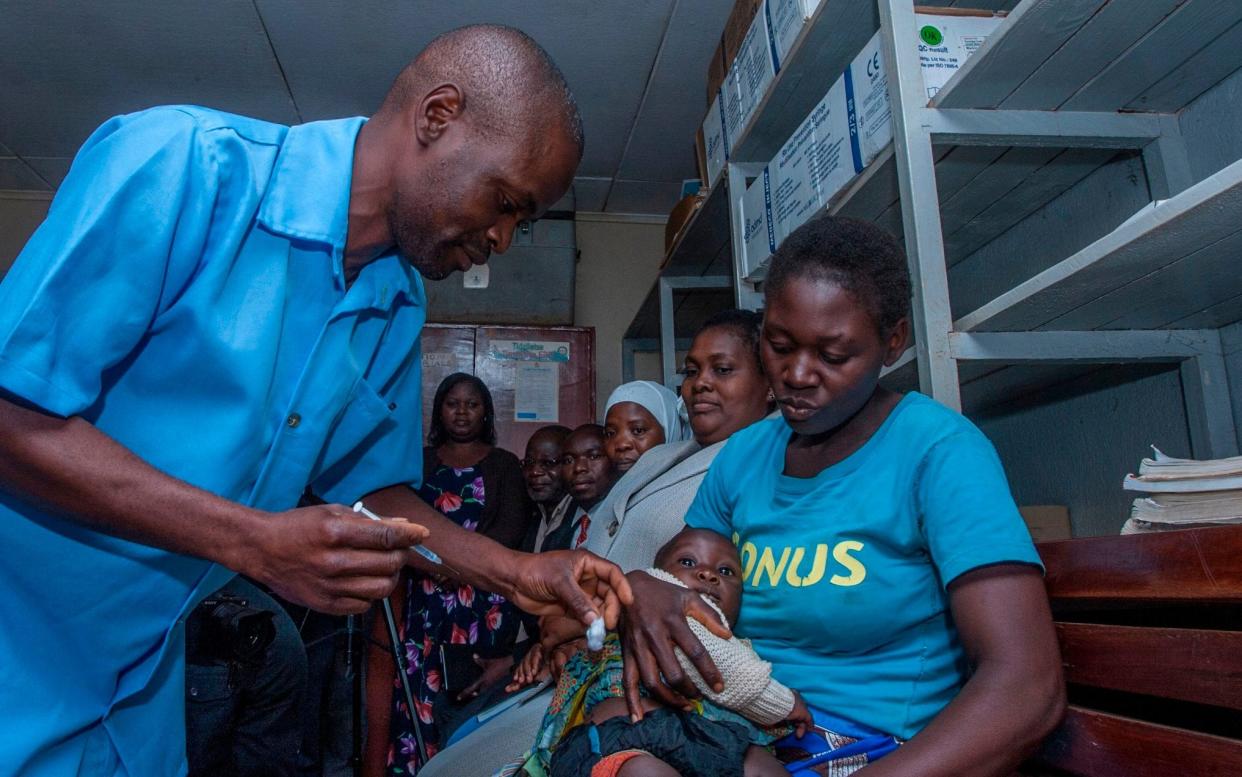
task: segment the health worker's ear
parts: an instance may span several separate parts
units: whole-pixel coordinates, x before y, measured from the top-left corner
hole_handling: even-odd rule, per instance
[[[452,124],[461,118],[466,98],[459,87],[449,82],[436,87],[417,103],[415,119],[415,131],[420,144],[429,145],[444,136]]]

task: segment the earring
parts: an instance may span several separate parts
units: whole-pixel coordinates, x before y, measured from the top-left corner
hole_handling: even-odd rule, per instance
[[[766,399],[767,402],[771,403],[775,402],[776,398],[773,390],[770,387],[767,392]]]

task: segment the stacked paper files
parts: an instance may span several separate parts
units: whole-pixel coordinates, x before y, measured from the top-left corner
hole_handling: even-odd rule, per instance
[[[1138,475],[1128,475],[1122,485],[1126,490],[1147,492],[1149,496],[1134,501],[1130,517],[1122,531],[1122,534],[1234,523],[1242,523],[1242,457],[1208,460],[1182,459],[1168,456],[1153,447],[1154,458],[1142,460]]]

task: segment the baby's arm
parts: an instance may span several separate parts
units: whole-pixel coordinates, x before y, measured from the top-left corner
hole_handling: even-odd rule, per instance
[[[748,643],[735,637],[725,641],[711,633],[695,619],[688,619],[689,626],[702,643],[725,679],[725,689],[718,694],[708,686],[688,659],[678,650],[678,658],[684,670],[703,694],[715,703],[739,713],[761,725],[773,725],[791,719],[800,701],[794,692],[772,677],[770,663],[762,660]]]
[[[770,664],[759,657],[748,641],[733,637],[727,640],[717,637],[695,618],[687,618],[688,626],[709,654],[725,681],[724,691],[717,693],[709,686],[681,650],[677,649],[676,654],[682,668],[701,693],[716,704],[736,712],[761,725],[768,726],[787,721],[794,723],[800,735],[813,722],[805,704],[799,695],[773,678]],[[658,568],[649,568],[644,571],[656,578],[677,585],[684,585],[672,575]],[[705,600],[726,622],[725,616],[711,600]]]

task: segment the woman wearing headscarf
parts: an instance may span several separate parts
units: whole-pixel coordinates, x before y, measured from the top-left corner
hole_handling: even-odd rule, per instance
[[[616,484],[595,511],[598,519],[591,527],[585,547],[629,571],[649,567],[657,550],[684,526],[684,517],[711,463],[731,434],[763,418],[771,409],[767,382],[758,358],[758,340],[761,315],[752,311],[726,310],[711,317],[697,333],[685,361],[685,378],[680,391],[688,410],[691,436],[673,439],[647,451]],[[424,777],[455,777],[462,774],[490,774],[530,746],[552,693],[548,692],[527,703],[505,711],[431,761]]]
[[[634,381],[618,386],[609,397],[605,412],[605,447],[607,455],[619,473],[626,473],[646,450],[661,444],[684,441],[692,437],[683,414],[683,406],[677,395],[666,387],[652,381]]]

